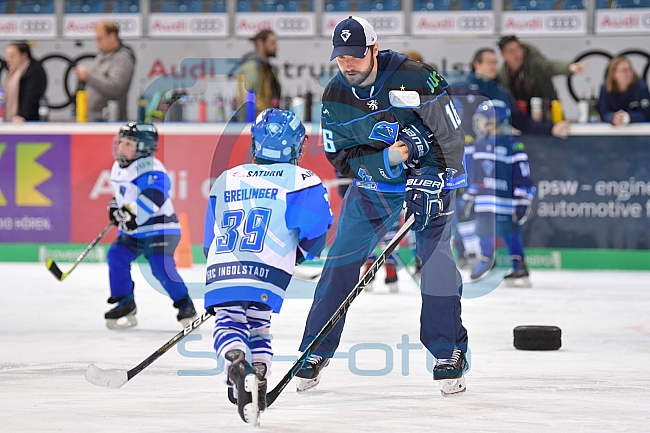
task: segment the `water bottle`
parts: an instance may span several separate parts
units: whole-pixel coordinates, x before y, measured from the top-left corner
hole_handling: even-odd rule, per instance
[[[39,101],[39,109],[38,107],[39,120],[44,122],[48,121],[50,111],[48,101],[46,97],[42,97]]]
[[[4,92],[1,86],[0,87],[0,122],[3,122],[4,120]]]
[[[87,92],[85,89],[85,82],[80,81],[76,95],[76,118],[77,122],[82,123],[87,122],[88,119],[87,114]]]
[[[202,97],[201,96],[197,105],[198,112],[197,121],[201,123],[205,123],[207,120],[207,104],[204,98]]]

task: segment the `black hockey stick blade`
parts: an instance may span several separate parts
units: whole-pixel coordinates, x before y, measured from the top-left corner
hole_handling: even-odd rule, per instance
[[[274,402],[305,362],[306,360],[321,343],[326,336],[334,327],[347,311],[354,300],[364,289],[367,284],[371,281],[380,267],[385,263],[388,256],[392,253],[414,224],[415,218],[412,214],[388,244],[365,274],[361,278],[357,284],[333,315],[325,324],[321,330],[302,354],[294,363],[289,371],[284,375],[280,381],[271,391],[267,393],[267,406],[270,406]]]
[[[86,380],[91,383],[98,386],[116,389],[121,387],[146,368],[177,344],[183,338],[188,335],[200,326],[212,316],[207,310],[201,316],[197,318],[188,326],[177,334],[148,357],[135,367],[127,371],[110,371],[104,370],[91,363],[85,373]]]
[[[51,259],[46,260],[46,267],[59,281],[63,281],[76,267],[87,255],[92,249],[108,232],[113,226],[112,223],[107,226],[103,230],[86,248],[77,258],[71,268],[66,272],[62,272],[56,263]]]

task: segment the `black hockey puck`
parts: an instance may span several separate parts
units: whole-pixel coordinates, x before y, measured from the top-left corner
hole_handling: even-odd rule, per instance
[[[557,350],[561,348],[561,328],[554,326],[518,326],[514,328],[514,347],[519,350]]]

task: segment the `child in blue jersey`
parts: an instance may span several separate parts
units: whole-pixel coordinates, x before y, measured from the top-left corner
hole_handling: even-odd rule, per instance
[[[521,231],[521,225],[527,220],[535,190],[534,183],[530,177],[530,170],[523,143],[511,135],[509,107],[501,100],[488,100],[477,107],[474,117],[474,127],[477,132],[472,169],[470,173],[470,186],[464,196],[470,203],[474,202],[474,209],[476,216],[476,233],[480,240],[482,260],[472,271],[471,279],[479,279],[491,268],[494,259],[495,235],[503,239],[512,262],[512,268],[505,278],[507,285],[519,284],[530,285],[528,278],[529,274],[524,259],[524,249]]]
[[[108,251],[107,256],[111,294],[108,303],[118,305],[106,313],[107,327],[111,329],[135,326],[137,322],[135,315],[137,310],[134,300],[134,283],[130,275],[131,264],[139,255],[144,254],[150,264],[153,275],[163,286],[178,309],[177,319],[186,328],[197,315],[185,285],[177,271],[173,255],[180,238],[180,227],[169,195],[171,183],[164,165],[152,155],[157,148],[158,134],[154,125],[129,122],[121,126],[113,144],[113,153],[116,160],[112,168],[110,178],[115,194],[108,207],[110,220],[119,228],[119,235]]]
[[[305,128],[293,112],[271,108],[260,113],[251,129],[253,163],[235,167],[222,173],[211,188],[206,214],[204,248],[207,259],[205,307],[215,314],[214,346],[217,356],[224,359],[230,401],[237,404],[239,413],[245,422],[257,424],[260,412],[266,408],[266,380],[271,370],[272,351],[269,331],[271,312],[279,312],[296,263],[317,258],[325,244],[326,234],[333,220],[326,190],[317,175],[310,171],[297,166],[305,149]]]

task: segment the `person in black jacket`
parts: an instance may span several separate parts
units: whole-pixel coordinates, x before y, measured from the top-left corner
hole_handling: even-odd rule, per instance
[[[466,175],[463,166],[464,135],[445,79],[429,65],[408,60],[407,55],[389,50],[379,50],[376,32],[366,20],[351,16],[338,23],[333,33],[333,51],[330,60],[336,60],[339,72],[324,89],[321,120],[324,151],[329,162],[344,176],[354,179],[344,198],[335,239],[327,257],[323,272],[315,291],[313,303],[306,323],[300,350],[304,351],[358,283],[360,269],[376,246],[400,216],[404,203],[415,219],[412,229],[416,232],[417,254],[423,264],[421,286],[420,341],[436,359],[432,377],[438,381],[443,395],[465,391],[464,375],[469,368],[467,332],[460,319],[462,279],[455,265],[450,243],[452,218],[457,187],[466,186]],[[301,379],[297,385],[300,391],[317,386],[322,368],[328,365],[339,343],[345,319],[344,315],[294,374]]]
[[[32,57],[30,46],[23,42],[11,42],[6,49],[6,60],[8,71],[3,84],[4,94],[4,120],[17,123],[39,119],[39,101],[44,96],[47,84],[46,74],[41,64]]]

